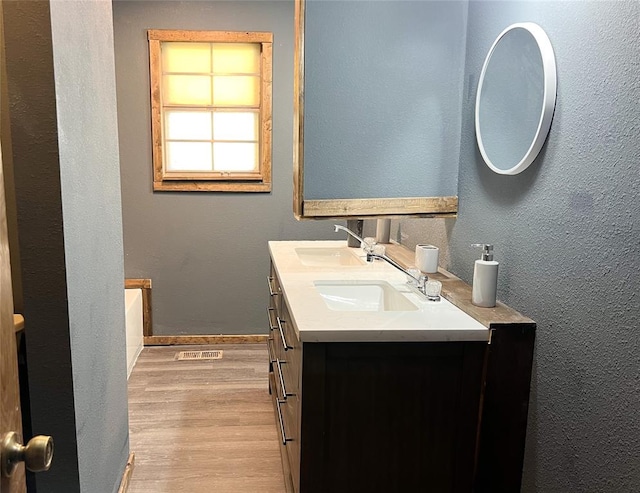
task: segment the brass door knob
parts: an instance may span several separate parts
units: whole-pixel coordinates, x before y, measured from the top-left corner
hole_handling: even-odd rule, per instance
[[[20,435],[15,432],[10,432],[3,435],[0,452],[0,458],[2,475],[8,477],[12,475],[16,468],[19,462],[24,461],[27,469],[33,472],[40,472],[49,470],[53,457],[54,450],[53,437],[41,435],[33,437],[26,446],[22,445]]]

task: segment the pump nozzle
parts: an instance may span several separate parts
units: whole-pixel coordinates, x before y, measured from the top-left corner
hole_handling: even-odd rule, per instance
[[[482,248],[482,253],[481,260],[488,261],[492,261],[493,259],[493,245],[489,244],[481,244],[477,243],[479,244],[472,244],[471,246],[473,247]]]

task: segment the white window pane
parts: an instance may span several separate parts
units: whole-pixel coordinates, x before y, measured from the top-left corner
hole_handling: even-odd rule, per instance
[[[207,76],[177,75],[165,75],[163,78],[163,104],[172,104],[211,105],[211,77]]]
[[[214,135],[214,140],[258,140],[258,112],[215,112],[213,117]]]
[[[211,112],[191,111],[165,111],[166,131],[166,138],[170,140],[212,140],[211,117]]]
[[[260,52],[261,48],[260,44],[250,43],[212,43],[213,71],[217,73],[260,73]]]
[[[213,76],[214,90],[214,104],[222,106],[258,106],[259,102],[260,78],[249,76]]]
[[[162,54],[162,66],[164,72],[208,73],[211,73],[211,49],[209,43],[173,42],[164,42],[161,44]]]
[[[165,167],[167,171],[212,171],[211,148],[211,143],[204,143],[167,142],[165,147],[167,152]]]
[[[249,143],[214,143],[214,167],[215,171],[256,171],[258,168],[258,145]]]

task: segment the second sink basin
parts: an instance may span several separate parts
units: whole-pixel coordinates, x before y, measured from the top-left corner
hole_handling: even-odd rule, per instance
[[[307,247],[301,247],[295,249],[297,256],[304,265],[317,267],[326,266],[357,265],[362,265],[362,261],[346,247],[325,248]]]
[[[337,311],[414,311],[419,308],[385,281],[314,281],[315,287],[325,302],[329,309]]]

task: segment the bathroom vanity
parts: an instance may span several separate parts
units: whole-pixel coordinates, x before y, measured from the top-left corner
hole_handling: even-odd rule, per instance
[[[345,241],[320,242],[270,242],[271,268],[269,282],[269,389],[273,400],[288,491],[303,493],[350,492],[421,492],[518,491],[520,485],[535,323],[501,304],[492,309],[480,309],[470,304],[470,287],[444,270],[430,276],[443,282],[443,300],[432,303],[407,285],[405,275],[383,262],[365,263],[361,249],[348,248]],[[397,262],[409,264],[412,257],[409,251],[398,245],[390,247]]]

